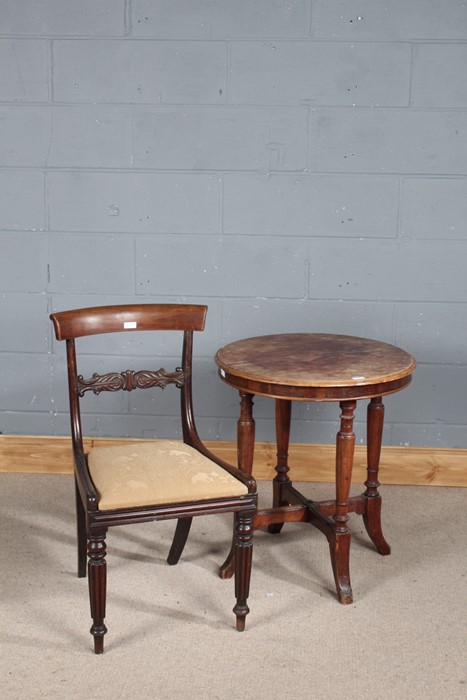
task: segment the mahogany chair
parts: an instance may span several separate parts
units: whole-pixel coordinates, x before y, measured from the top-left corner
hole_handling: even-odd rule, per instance
[[[247,605],[252,553],[253,520],[257,506],[257,493],[254,479],[218,458],[207,449],[198,436],[193,415],[192,392],[192,365],[193,331],[203,331],[207,307],[199,305],[146,304],[93,307],[51,314],[57,340],[66,340],[72,441],[74,457],[77,516],[78,560],[78,577],[86,577],[86,551],[88,556],[88,580],[95,653],[103,653],[105,632],[106,576],[106,534],[109,527],[157,520],[178,519],[175,535],[168,558],[168,564],[177,564],[187,539],[193,516],[235,512],[234,540],[236,568],[235,597],[236,629],[242,632],[249,609]],[[83,437],[80,414],[80,401],[88,393],[127,391],[159,387],[163,389],[170,383],[180,390],[181,421],[183,441],[156,440],[118,446],[93,448],[86,454],[83,447]],[[88,380],[78,373],[74,340],[83,336],[132,331],[183,331],[181,366],[170,372],[165,369],[115,372],[101,375],[95,373]]]

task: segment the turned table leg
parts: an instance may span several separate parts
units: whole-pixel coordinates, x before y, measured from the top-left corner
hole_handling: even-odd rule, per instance
[[[238,468],[242,471],[250,475],[252,474],[254,452],[255,434],[255,422],[253,416],[253,394],[240,392],[240,416],[237,425],[238,464]]]
[[[291,416],[291,410],[292,402],[288,400],[276,399],[275,406],[277,455],[276,475],[273,481],[273,508],[289,505],[288,501],[283,499],[283,486],[290,481],[288,475],[289,470],[288,463],[288,451],[290,434]],[[268,531],[272,534],[276,534],[280,532],[284,524],[282,523],[268,525]]]
[[[335,524],[329,540],[332,564],[339,602],[343,604],[353,603],[349,569],[349,560],[351,536],[347,526],[348,517],[348,503],[351,481],[355,442],[355,436],[353,430],[354,413],[356,406],[356,401],[340,401],[341,413],[340,429],[336,438],[336,505],[333,517]]]
[[[365,483],[366,489],[364,495],[367,501],[363,518],[368,535],[375,545],[379,553],[385,555],[390,554],[390,547],[383,536],[381,524],[381,507],[382,501],[378,490],[379,484],[378,475],[384,419],[384,407],[381,397],[374,397],[368,405],[367,414],[367,479]]]
[[[240,416],[237,425],[237,450],[238,468],[251,476],[253,464],[255,436],[255,422],[253,418],[253,395],[248,393],[240,392]],[[229,554],[219,570],[219,576],[224,579],[231,578],[235,570],[234,541]]]

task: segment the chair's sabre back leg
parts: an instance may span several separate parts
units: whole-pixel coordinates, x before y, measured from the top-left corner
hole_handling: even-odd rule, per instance
[[[171,548],[167,560],[168,565],[176,565],[178,562],[183,551],[188,538],[193,518],[178,518],[177,524]]]

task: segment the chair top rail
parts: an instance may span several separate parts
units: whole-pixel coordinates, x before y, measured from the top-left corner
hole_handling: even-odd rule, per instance
[[[66,340],[85,336],[118,332],[158,330],[191,331],[200,331],[204,329],[207,306],[201,305],[175,304],[133,304],[131,305],[121,305],[90,307],[53,313],[50,317],[53,322],[57,340]]]

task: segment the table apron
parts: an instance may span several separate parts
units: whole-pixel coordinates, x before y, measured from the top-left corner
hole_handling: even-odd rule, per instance
[[[325,402],[368,399],[397,392],[410,384],[412,378],[410,374],[391,381],[373,384],[361,385],[318,387],[286,385],[275,384],[241,377],[229,373],[224,369],[219,374],[220,378],[228,385],[242,392],[273,398],[307,402]]]

